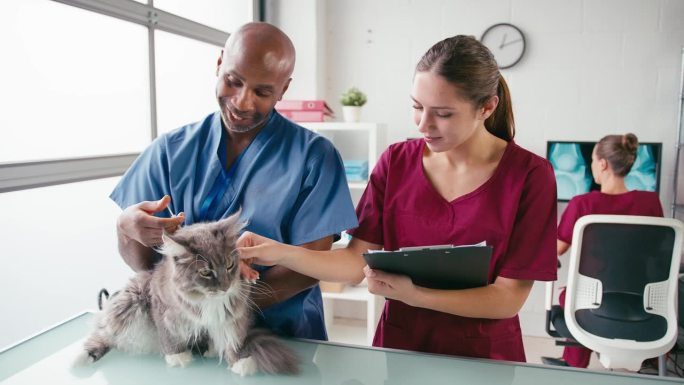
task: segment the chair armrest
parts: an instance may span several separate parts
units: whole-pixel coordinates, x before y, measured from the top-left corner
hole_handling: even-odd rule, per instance
[[[545,309],[547,312],[551,311],[553,302],[553,297],[554,287],[555,281],[548,281],[546,282],[545,283]]]

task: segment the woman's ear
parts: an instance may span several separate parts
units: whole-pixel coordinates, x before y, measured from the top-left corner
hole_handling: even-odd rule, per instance
[[[484,104],[480,110],[481,112],[480,119],[485,120],[489,118],[492,115],[496,109],[498,105],[499,100],[498,96],[494,95],[494,96],[490,97]]]

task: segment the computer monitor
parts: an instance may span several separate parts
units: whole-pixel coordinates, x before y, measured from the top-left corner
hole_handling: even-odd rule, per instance
[[[595,183],[591,171],[591,155],[596,142],[589,142],[549,141],[547,145],[547,158],[553,166],[557,185],[557,195],[559,201],[568,201],[576,195],[582,194],[595,190],[600,190],[600,186]],[[637,157],[633,166],[625,178],[626,187],[630,190],[659,191],[660,170],[662,143],[640,143],[637,152]]]

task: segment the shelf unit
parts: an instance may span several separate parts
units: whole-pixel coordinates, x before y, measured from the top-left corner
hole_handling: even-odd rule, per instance
[[[300,122],[299,124],[331,140],[340,153],[343,159],[367,159],[369,176],[385,146],[385,126],[379,123],[365,122],[352,123],[348,122]],[[334,326],[335,307],[338,301],[365,302],[366,307],[365,328],[365,340],[367,345],[371,346],[377,324],[384,305],[384,298],[369,293],[366,285],[362,284],[357,286],[346,286],[341,293],[323,292],[323,296],[326,326],[330,331]],[[356,206],[358,199],[367,186],[367,181],[354,182],[347,182]],[[344,233],[342,239],[334,244],[332,248],[340,248],[345,247],[348,241]]]
[[[343,159],[349,159],[348,154],[356,152],[359,149],[365,147],[365,157],[368,162],[369,175],[373,169],[382,150],[384,150],[385,130],[384,124],[368,122],[300,122],[299,124],[330,139],[339,151]],[[363,181],[359,182],[354,181],[348,183],[350,190],[365,190],[367,183]],[[351,141],[347,140],[342,143],[335,138],[336,134],[346,134],[344,133],[354,134],[355,138]]]
[[[365,339],[368,346],[372,344],[376,328],[385,302],[384,298],[375,295],[369,292],[365,283],[357,286],[346,286],[341,293],[322,292],[323,298],[325,320],[326,328],[330,330],[334,325],[334,312],[335,304],[338,300],[360,302],[365,302],[366,306]]]
[[[684,148],[684,130],[683,126],[684,114],[684,46],[682,52],[680,78],[678,115],[677,120],[677,133],[675,151],[674,180],[673,181],[673,195],[671,211],[671,217],[679,219],[684,219],[684,202],[678,202],[684,195],[684,181],[679,175],[680,166],[684,167],[684,165],[680,165],[680,163],[684,162],[684,157],[681,153]]]

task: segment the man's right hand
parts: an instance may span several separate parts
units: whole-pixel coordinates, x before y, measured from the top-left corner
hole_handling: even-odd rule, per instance
[[[185,218],[184,213],[179,213],[177,216],[169,218],[162,218],[152,215],[155,213],[166,209],[171,200],[166,194],[163,198],[157,201],[144,201],[130,206],[122,212],[117,221],[117,227],[119,235],[129,240],[133,240],[144,246],[149,247],[159,246],[163,243],[162,238],[163,232],[172,233],[184,222]]]

